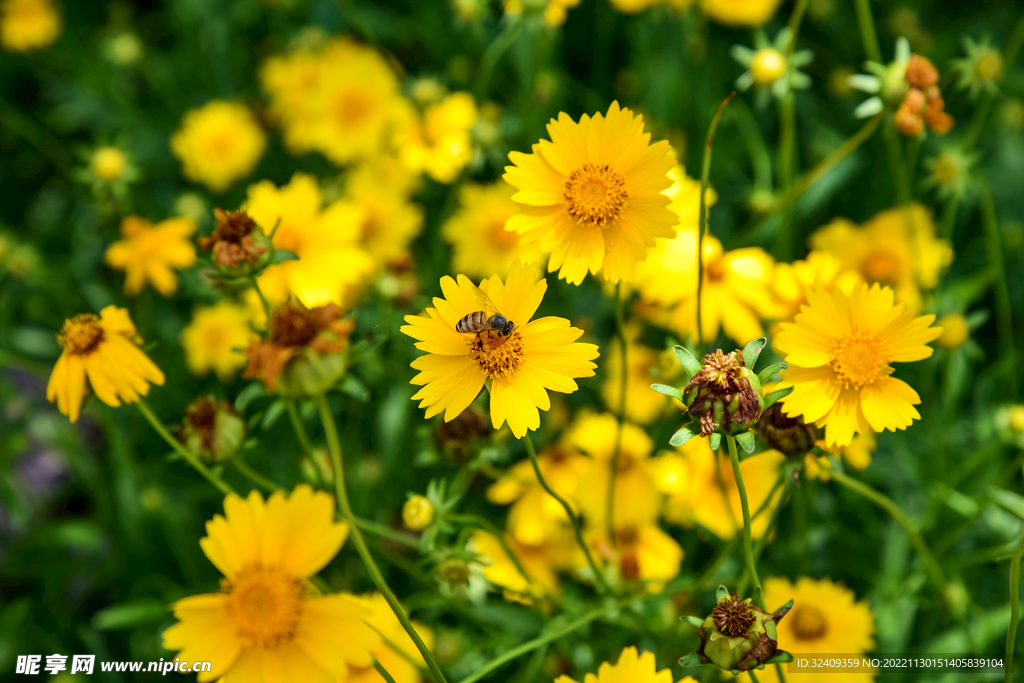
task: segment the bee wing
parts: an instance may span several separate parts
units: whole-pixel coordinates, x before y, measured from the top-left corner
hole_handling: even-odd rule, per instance
[[[490,299],[486,292],[477,285],[476,290],[477,301],[486,312],[487,312],[489,316],[494,314],[499,313],[496,306]]]

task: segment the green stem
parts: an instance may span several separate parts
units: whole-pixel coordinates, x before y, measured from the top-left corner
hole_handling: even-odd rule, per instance
[[[891,515],[904,529],[918,553],[925,561],[930,577],[938,589],[942,590],[946,584],[946,580],[943,571],[921,535],[916,525],[902,509],[893,501],[882,493],[834,468],[828,461],[820,460],[821,466],[835,481],[852,491],[873,502]]]
[[[741,98],[734,107],[734,118],[749,154],[754,178],[754,185],[755,189],[771,191],[773,182],[773,173],[771,156],[765,143],[758,123],[745,100]]]
[[[777,672],[780,683],[787,683],[786,678],[784,674],[784,670],[781,664],[777,663],[774,665]]]
[[[792,184],[795,129],[795,99],[791,90],[778,101],[780,118],[778,177],[780,190],[785,191]]]
[[[608,613],[613,608],[603,607],[590,612],[560,629],[538,637],[509,650],[489,662],[480,669],[459,681],[459,683],[474,683],[483,678],[504,664],[520,656],[528,653],[553,641],[560,639]],[[613,607],[617,609],[618,605]]]
[[[617,425],[615,442],[610,465],[610,473],[606,498],[606,532],[609,540],[613,545],[616,544],[614,530],[614,508],[615,488],[620,462],[625,416],[628,372],[627,359],[627,343],[624,319],[624,300],[620,281],[616,284],[615,297],[615,313],[616,333],[620,341],[621,353],[620,385],[621,391],[617,408]]]
[[[507,50],[516,42],[523,31],[526,22],[520,19],[512,19],[506,25],[500,34],[490,44],[485,51],[480,60],[474,87],[474,92],[478,100],[484,99],[487,94],[487,89],[497,63]]]
[[[960,196],[953,196],[947,202],[941,218],[940,231],[940,236],[947,241],[951,239],[956,219],[960,201]]]
[[[251,283],[261,302],[267,321],[267,331],[270,327],[271,308],[268,302],[259,286],[257,277],[251,275],[250,279]]]
[[[1010,566],[1010,601],[1011,613],[1006,642],[1005,683],[1010,683],[1013,679],[1013,661],[1017,630],[1019,619],[1019,596],[1020,588],[1019,584],[1021,572],[1021,563],[1024,549],[1012,555]],[[1020,535],[1024,536],[1024,524],[1022,524]]]
[[[779,502],[774,508],[770,519],[760,540],[756,542],[753,554],[753,558],[755,565],[759,561],[762,554],[775,527],[777,526],[781,511],[787,502],[787,498],[781,496]],[[780,486],[784,484],[785,476],[783,472],[763,505],[752,517],[752,522],[770,504],[776,492]],[[747,586],[748,576],[745,575],[737,590],[738,594],[743,595]]]
[[[335,422],[325,395],[321,394],[316,397],[326,436],[334,473],[335,492],[343,515],[350,524],[350,534],[358,552],[371,578],[414,643],[430,669],[437,683],[447,683],[445,676],[387,584],[369,550],[350,506],[345,483],[343,463]]]
[[[290,398],[285,400],[288,414],[294,430],[305,455],[312,456],[314,450],[310,439],[303,423],[298,413],[295,399]]]
[[[176,439],[170,434],[165,426],[153,413],[144,400],[140,398],[136,404],[139,410],[155,430],[175,451],[212,484],[225,495],[234,494],[234,490],[225,482],[211,471],[199,460],[197,456],[189,451]]]
[[[883,131],[883,137],[885,141],[890,170],[894,179],[898,205],[903,205],[910,201],[911,195],[903,159],[902,145],[899,139],[899,134],[893,125],[886,125]]]
[[[579,520],[569,503],[548,484],[541,471],[535,449],[528,432],[523,438],[537,479],[546,492],[558,501],[563,508],[571,523],[578,543],[583,551],[594,575],[596,585],[601,593],[610,592],[610,588],[605,581],[604,576],[595,563],[589,548],[584,538]]]
[[[265,490],[273,492],[283,488],[254,470],[239,457],[233,457],[230,461],[235,468],[251,481]]]
[[[756,675],[754,674],[753,670],[748,670],[748,673],[753,683],[758,683],[758,679]]]
[[[856,0],[856,10],[858,23],[862,41],[865,50],[869,58],[875,62],[882,63],[882,57],[874,24],[869,0]]]
[[[388,526],[374,521],[355,516],[354,517],[355,524],[362,530],[379,537],[387,539],[411,548],[419,549],[419,542],[414,536],[395,530]]]
[[[735,440],[730,434],[726,436],[733,471],[739,493],[743,518],[744,553],[748,575],[752,578],[760,606],[764,609],[764,599],[753,553],[752,544],[751,519],[747,494],[740,466]]]
[[[710,171],[714,136],[726,106],[732,100],[736,93],[732,91],[719,105],[711,121],[705,143],[702,166],[701,183],[701,192],[699,208],[699,229],[697,259],[697,308],[696,317],[698,358],[702,356],[704,343],[702,325],[702,298],[704,274],[703,261],[703,245],[707,230],[708,213],[707,202],[707,193]]]
[[[797,0],[797,1],[790,19],[788,26],[790,33],[790,40],[785,52],[786,61],[788,62],[794,51],[802,19],[809,4],[809,0]]]
[[[983,222],[985,227],[988,258],[994,271],[997,328],[1000,340],[1001,354],[1009,359],[1014,392],[1017,390],[1017,369],[1013,327],[1012,310],[1002,248],[1002,241],[997,221],[995,205],[987,182],[979,174],[976,178]]]
[[[372,664],[376,670],[387,683],[396,683],[394,678],[390,674],[380,663],[375,657]],[[397,651],[401,652],[401,648]]]

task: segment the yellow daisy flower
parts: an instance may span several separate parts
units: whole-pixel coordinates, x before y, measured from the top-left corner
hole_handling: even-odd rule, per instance
[[[506,272],[513,261],[544,263],[541,251],[534,244],[520,245],[520,238],[516,234],[505,229],[506,222],[517,213],[519,206],[511,199],[516,190],[502,180],[490,185],[466,183],[460,188],[459,207],[441,228],[441,237],[452,246],[451,271],[464,273],[471,277],[487,277],[497,272]]]
[[[706,439],[691,439],[674,453],[663,453],[655,459],[657,487],[667,495],[664,516],[667,521],[685,526],[699,525],[724,540],[729,540],[743,529],[742,511],[738,488],[728,457],[718,457],[709,447]],[[786,457],[776,451],[767,451],[741,461],[740,466],[752,514],[764,504],[778,479]],[[752,520],[752,535],[756,540],[765,534],[771,514],[763,514]],[[770,504],[777,505],[778,492]]]
[[[237,180],[250,174],[266,149],[266,136],[249,109],[241,104],[218,100],[214,100],[200,108],[189,110],[184,116],[180,127],[171,138],[171,150],[183,165],[182,172],[185,178],[204,185],[214,192],[224,192]]]
[[[791,320],[807,302],[805,292],[819,284],[829,291],[836,286],[849,295],[855,286],[864,280],[857,270],[844,270],[839,259],[829,252],[813,251],[804,259],[791,263],[778,263],[775,267],[772,280],[772,293],[779,302],[781,309],[777,315],[784,320]]]
[[[439,183],[451,183],[472,159],[474,150],[470,131],[478,117],[478,110],[472,95],[466,92],[458,92],[447,96],[441,101],[427,108],[420,121],[410,110],[406,123],[401,127],[396,144],[401,153],[402,162],[412,171],[424,172]]]
[[[638,325],[627,325],[626,332],[627,345],[626,406],[626,415],[629,420],[642,424],[648,424],[657,419],[669,401],[667,397],[651,390],[651,384],[657,380],[651,372],[661,367],[660,352],[636,342],[640,330]],[[617,410],[622,394],[622,359],[621,344],[615,344],[612,352],[608,355],[605,370],[605,378],[601,385],[601,396],[608,409]]]
[[[936,237],[937,230],[929,209],[917,203],[904,207],[898,207],[881,212],[859,227],[846,219],[838,218],[812,235],[810,239],[810,248],[830,253],[839,260],[840,269],[857,271],[864,281],[891,287],[895,290],[897,301],[913,308],[921,308],[921,292],[935,289],[941,275],[953,260],[952,245],[947,241]]]
[[[62,18],[55,4],[50,0],[4,0],[0,5],[0,46],[9,51],[22,53],[48,47],[56,41],[63,28]]]
[[[490,502],[500,505],[512,504],[508,514],[507,527],[510,534],[515,540],[523,544],[537,546],[561,537],[569,520],[562,505],[541,487],[529,459],[524,459],[511,466],[504,475],[487,489],[486,496]],[[590,460],[576,451],[567,443],[557,443],[538,456],[538,464],[547,483],[567,501],[571,501],[581,475],[590,467]]]
[[[778,605],[792,599],[795,605],[785,618],[777,623],[778,641],[788,651],[808,655],[837,653],[861,654],[871,651],[875,645],[873,635],[875,631],[874,616],[867,603],[858,601],[853,591],[827,579],[798,578],[794,585],[786,578],[768,577],[763,580],[764,602],[770,605]],[[849,683],[874,681],[873,673],[836,673],[814,674],[814,679],[829,683]],[[780,681],[772,665],[757,673],[759,680]]]
[[[185,353],[187,367],[194,375],[203,375],[213,370],[223,382],[230,380],[238,369],[248,363],[244,352],[254,335],[250,324],[251,314],[247,309],[229,301],[221,301],[213,306],[196,308],[193,312],[192,319],[182,332],[180,341]]]
[[[165,379],[164,374],[136,345],[137,333],[126,309],[109,306],[101,310],[100,315],[82,314],[66,320],[57,338],[62,350],[50,377],[47,389],[47,401],[56,402],[60,412],[76,422],[80,414],[81,405],[87,390],[86,378],[99,399],[108,405],[118,407],[122,402],[131,403],[148,394],[150,382],[161,386]]]
[[[700,0],[700,7],[703,13],[711,20],[727,26],[747,26],[754,27],[764,25],[772,18],[782,0]]]
[[[372,612],[363,620],[382,636],[382,642],[372,652],[373,656],[392,677],[396,683],[419,683],[421,676],[414,662],[418,662],[422,668],[426,666],[418,649],[380,592],[361,596],[363,602]],[[347,683],[384,683],[384,679],[373,666],[356,666],[350,662],[347,675],[341,678]],[[433,634],[431,630],[419,622],[413,621],[413,625],[428,648],[433,648]]]
[[[408,258],[408,245],[422,230],[424,217],[423,208],[410,201],[401,187],[396,188],[375,164],[362,164],[349,175],[346,184],[344,197],[361,211],[359,226],[360,230],[359,243],[381,267]]]
[[[363,620],[372,616],[371,608],[354,595],[320,595],[309,580],[337,554],[348,535],[348,525],[334,521],[333,497],[301,484],[287,497],[278,491],[265,500],[254,490],[244,500],[232,493],[224,499],[225,516],[217,515],[206,524],[207,536],[199,541],[204,553],[225,576],[222,592],[188,597],[173,603],[174,616],[180,621],[163,633],[163,648],[178,652],[183,661],[211,661],[214,670],[199,675],[199,681],[284,683],[293,680],[333,683],[346,674],[350,664],[360,667],[372,665],[372,652],[382,640]]]
[[[128,216],[122,220],[120,231],[123,239],[110,245],[105,254],[105,262],[112,268],[126,271],[125,292],[130,295],[139,294],[147,280],[162,296],[170,296],[177,290],[178,279],[174,271],[192,266],[196,262],[195,246],[189,239],[197,227],[194,219],[183,217],[170,218],[154,226],[146,219],[136,216]]]
[[[520,213],[510,219],[505,227],[520,234],[525,242],[537,242],[542,251],[552,253],[547,269],[574,284],[580,284],[588,271],[615,283],[634,278],[636,263],[644,260],[657,237],[672,237],[679,218],[667,207],[671,200],[662,193],[673,184],[668,172],[675,164],[675,156],[666,140],[649,146],[650,134],[643,132],[643,119],[613,102],[606,115],[582,116],[578,124],[563,112],[546,126],[552,141],[543,140],[534,146],[532,155],[511,151],[504,179],[519,190],[513,198],[520,206]]]
[[[614,493],[613,523],[616,530],[629,527],[638,527],[653,523],[657,518],[660,507],[660,497],[649,457],[653,451],[654,443],[642,429],[632,424],[624,424]],[[607,501],[612,463],[618,431],[618,422],[612,414],[583,413],[573,424],[568,438],[575,447],[594,458],[592,465],[581,477],[577,488],[576,499],[589,527],[601,531],[607,527]]]
[[[308,49],[300,49],[285,55],[274,56],[266,60],[259,69],[259,78],[262,86],[269,96],[268,115],[280,128],[285,145],[292,154],[303,154],[315,148],[313,132],[316,122],[310,111],[310,103],[320,84],[325,67],[319,55]]]
[[[893,289],[860,284],[849,297],[837,288],[830,293],[820,286],[807,292],[808,303],[791,323],[782,323],[776,346],[784,352],[791,367],[784,372],[780,388],[794,387],[793,392],[782,400],[785,414],[791,416],[802,415],[805,421],[825,428],[825,444],[845,446],[859,433],[903,430],[921,416],[913,406],[921,402],[918,394],[906,383],[891,376],[893,362],[912,362],[932,356],[932,349],[926,345],[941,334],[941,328],[930,327],[935,315],[917,316],[915,311],[904,311],[904,304],[895,304]]]
[[[668,582],[679,574],[684,554],[682,547],[670,536],[653,523],[636,527],[629,526],[616,530],[614,545],[609,543],[602,530],[592,529],[593,537],[589,542],[596,551],[596,555],[614,563],[618,568],[620,576],[625,580],[646,582],[648,592],[655,593],[660,592]]]
[[[374,268],[373,259],[359,245],[361,212],[349,202],[340,199],[324,208],[323,196],[314,176],[296,172],[288,185],[277,189],[270,181],[262,181],[248,188],[247,212],[268,234],[277,226],[272,239],[275,248],[294,252],[300,258],[269,266],[259,278],[260,289],[271,302],[281,303],[293,295],[309,308],[331,302],[348,307]]]
[[[531,320],[548,288],[536,264],[523,265],[517,260],[510,268],[505,283],[498,275],[484,280],[478,288],[463,274],[456,280],[446,276],[440,280],[444,298],[435,298],[426,316],[406,316],[402,332],[417,340],[416,347],[427,353],[412,362],[412,367],[420,371],[410,382],[424,387],[411,398],[419,401],[428,418],[443,412],[447,423],[470,405],[490,379],[490,411],[493,428],[498,429],[507,421],[513,434],[519,439],[540,426],[539,410],[550,410],[549,390],[570,393],[578,389],[575,378],[593,376],[598,349],[596,345],[575,342],[584,333],[562,318],[548,317]],[[480,295],[481,290],[514,329],[506,338],[501,332],[487,331],[466,335],[455,330],[462,317],[485,308]]]
[[[630,646],[623,649],[617,662],[613,665],[605,662],[600,665],[597,675],[588,672],[584,679],[584,683],[673,683],[673,676],[670,669],[664,669],[656,672],[656,662],[654,654],[650,652],[639,653],[635,647]],[[570,676],[563,675],[555,679],[555,683],[577,683]],[[695,680],[690,677],[683,678],[679,683],[688,683]]]
[[[561,588],[558,571],[580,568],[585,562],[572,534],[566,533],[551,541],[537,545],[522,544],[507,535],[505,539],[528,577],[524,577],[504,549],[498,538],[487,532],[477,529],[470,537],[468,548],[482,559],[482,576],[501,589],[506,600],[531,604],[534,600],[550,596],[556,599],[561,595]]]

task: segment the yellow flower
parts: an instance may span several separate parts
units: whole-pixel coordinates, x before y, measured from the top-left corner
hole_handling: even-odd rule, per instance
[[[628,526],[617,530],[615,534],[615,545],[609,544],[603,530],[595,529],[593,537],[589,542],[596,550],[598,555],[612,562],[617,566],[620,576],[625,580],[646,582],[648,592],[655,593],[660,592],[668,581],[676,577],[679,573],[684,554],[682,547],[670,536],[659,528],[656,524],[648,524],[637,527]]]
[[[213,671],[199,675],[199,681],[282,683],[295,680],[332,683],[345,675],[350,664],[360,667],[373,665],[371,652],[380,646],[381,639],[363,620],[371,617],[372,609],[357,597],[345,594],[321,595],[309,580],[337,554],[348,535],[348,525],[334,521],[333,497],[300,484],[287,499],[282,492],[273,493],[266,502],[255,489],[244,500],[231,493],[224,500],[225,516],[216,515],[206,526],[207,536],[199,541],[203,552],[224,575],[222,592],[188,597],[173,603],[174,616],[180,621],[163,633],[163,648],[178,651],[182,661],[212,661]]]
[[[24,53],[50,46],[58,39],[63,27],[62,18],[55,5],[51,0],[4,0],[0,5],[0,44],[8,51]]]
[[[638,326],[628,325],[626,332],[627,342],[626,415],[630,421],[642,424],[650,424],[661,414],[668,402],[668,397],[651,390],[651,384],[659,380],[651,372],[660,367],[660,352],[635,342],[639,332]],[[607,358],[605,369],[605,378],[601,385],[601,396],[606,406],[611,410],[617,410],[622,394],[622,361],[621,344],[615,344],[612,352]]]
[[[698,524],[724,540],[730,539],[743,529],[742,512],[738,489],[729,459],[717,456],[709,447],[705,438],[688,440],[676,453],[663,453],[656,459],[658,488],[668,496],[664,514],[666,521],[687,526]],[[786,457],[775,451],[767,451],[741,461],[740,465],[752,515],[766,502],[778,478]],[[752,535],[755,539],[764,536],[771,514],[761,514],[752,520]],[[771,500],[771,505],[777,504],[778,494]]]
[[[288,150],[294,154],[302,154],[314,149],[313,131],[316,122],[310,110],[310,103],[319,86],[325,66],[319,55],[307,49],[300,49],[289,54],[270,57],[259,68],[259,76],[262,87],[268,93],[270,101],[267,110],[269,116],[282,127],[282,136]]]
[[[671,670],[665,669],[656,672],[656,662],[654,654],[650,652],[639,653],[635,647],[630,646],[623,649],[618,660],[614,665],[606,662],[600,665],[597,675],[588,672],[584,679],[584,683],[673,683],[673,676]],[[576,681],[568,676],[563,675],[556,679],[554,683],[576,683]],[[687,677],[678,683],[687,683],[695,680]]]
[[[148,394],[150,382],[161,386],[164,382],[164,374],[136,345],[137,333],[126,309],[109,306],[101,310],[100,315],[82,314],[66,320],[57,338],[62,350],[51,375],[47,388],[47,401],[56,402],[60,412],[76,422],[80,414],[81,405],[87,390],[86,378],[99,399],[110,406],[119,406],[122,402],[131,403]]]
[[[560,538],[569,520],[562,505],[544,490],[537,479],[530,460],[524,459],[511,466],[502,477],[488,488],[486,494],[489,501],[499,505],[512,504],[508,514],[507,527],[510,534],[516,541],[526,545],[537,546]],[[577,452],[568,443],[559,443],[542,452],[538,458],[538,464],[545,479],[552,489],[568,501],[572,500],[580,477],[590,466],[590,460]]]
[[[781,307],[778,314],[781,319],[790,320],[796,315],[807,301],[805,291],[817,285],[821,285],[829,292],[836,286],[849,295],[855,286],[863,280],[856,270],[843,270],[840,260],[830,253],[822,251],[813,251],[803,260],[791,263],[778,263],[775,267],[771,284],[772,290]]]
[[[435,517],[435,510],[434,506],[428,498],[419,494],[409,497],[403,506],[402,513],[403,524],[408,528],[415,531],[419,531],[424,529],[432,523]]]
[[[419,122],[413,115],[402,128],[396,143],[401,152],[402,159],[407,168],[414,171],[424,171],[435,180],[442,183],[451,183],[471,160],[474,152],[470,131],[479,116],[473,96],[466,92],[457,92],[448,96],[438,103],[427,108]]]
[[[469,549],[482,558],[484,563],[482,574],[490,582],[503,589],[503,595],[507,600],[531,604],[533,600],[549,596],[558,598],[562,592],[558,575],[559,571],[578,568],[581,564],[582,554],[571,533],[567,533],[552,541],[538,545],[525,545],[506,535],[505,539],[527,576],[523,575],[506,552],[498,538],[482,530],[476,530],[470,536]]]
[[[359,222],[359,242],[380,267],[408,258],[408,245],[422,230],[424,216],[422,207],[410,201],[401,186],[396,188],[388,176],[373,164],[362,164],[349,175],[346,185],[344,197],[361,211]]]
[[[90,160],[90,169],[92,174],[97,180],[107,183],[115,181],[122,175],[128,164],[127,156],[118,148],[113,146],[106,146],[97,149],[93,154]]]
[[[675,156],[666,140],[649,146],[650,133],[643,133],[643,119],[613,102],[606,115],[583,116],[577,124],[565,112],[546,126],[552,141],[543,140],[534,146],[532,155],[511,151],[504,179],[520,190],[512,197],[520,206],[520,213],[508,220],[507,228],[523,235],[524,242],[537,242],[542,251],[552,253],[547,269],[574,284],[581,283],[587,272],[600,273],[611,282],[633,280],[637,262],[644,260],[657,237],[672,237],[679,218],[668,208],[669,198],[662,193],[673,184],[667,172],[675,165]]]
[[[865,281],[892,287],[896,293],[896,300],[911,307],[921,308],[921,290],[929,291],[935,288],[939,278],[954,257],[949,241],[936,238],[936,228],[929,210],[920,204],[914,203],[904,207],[898,207],[879,213],[859,228],[847,219],[837,219],[811,236],[810,243],[812,249],[825,251],[834,255],[840,261],[840,270],[856,270]]]
[[[784,373],[780,388],[794,386],[793,392],[783,400],[783,411],[790,416],[802,415],[805,421],[825,428],[826,445],[846,446],[857,433],[903,430],[921,416],[913,406],[921,402],[918,394],[906,383],[891,376],[893,362],[912,362],[932,356],[932,349],[926,345],[941,334],[941,328],[930,327],[935,315],[917,317],[915,311],[904,311],[904,304],[895,304],[892,288],[860,284],[849,297],[838,288],[829,293],[820,286],[808,291],[808,303],[792,323],[782,323],[776,346],[786,354],[785,360],[791,367]]]
[[[195,375],[204,375],[213,369],[221,380],[227,382],[247,361],[244,351],[254,335],[250,323],[251,315],[247,309],[229,301],[222,301],[212,306],[195,308],[190,324],[181,332],[181,344],[185,351],[187,368]]]
[[[707,17],[713,21],[728,26],[747,26],[754,27],[764,25],[771,19],[782,0],[700,0],[700,8]]]
[[[769,577],[763,581],[764,600],[767,605],[779,605],[791,599],[795,601],[792,610],[777,624],[778,642],[788,651],[807,655],[828,654],[838,651],[853,654],[862,654],[874,649],[874,616],[867,603],[858,601],[853,591],[827,579],[798,578],[794,585],[787,578]],[[850,683],[875,680],[872,673],[836,673],[814,674],[814,679],[829,683]],[[779,681],[777,674],[771,665],[758,672],[759,680]]]
[[[655,444],[642,429],[633,424],[623,424],[621,444],[615,487],[613,507],[613,523],[616,530],[629,527],[640,527],[655,522],[660,508],[660,498],[649,458]],[[583,413],[574,423],[569,434],[569,440],[577,448],[593,458],[592,466],[581,476],[575,496],[589,527],[601,531],[607,527],[607,500],[612,462],[618,431],[618,423],[612,414]]]
[[[182,217],[167,219],[154,226],[146,219],[136,216],[128,216],[121,222],[121,234],[124,239],[110,244],[105,254],[105,261],[110,267],[126,271],[125,292],[130,295],[139,293],[147,281],[164,296],[169,296],[176,291],[178,281],[174,270],[188,268],[195,263],[196,257],[194,244],[188,238],[197,230],[194,219]]]
[[[451,270],[475,277],[486,277],[499,272],[506,272],[511,263],[517,259],[523,262],[543,262],[543,257],[536,245],[521,245],[519,236],[505,229],[506,221],[517,213],[519,207],[511,199],[516,190],[502,180],[490,185],[467,183],[460,188],[459,200],[460,206],[441,229],[441,237],[452,246]]]
[[[396,683],[419,683],[421,676],[414,662],[418,662],[421,667],[426,666],[417,647],[399,621],[383,596],[379,593],[361,596],[363,602],[372,612],[363,620],[382,636],[382,642],[372,652],[374,658],[393,678]],[[346,683],[384,683],[384,679],[371,664],[367,666],[356,666],[350,662],[347,675],[340,678]],[[433,633],[429,628],[420,623],[413,621],[413,626],[429,649],[433,647]]]
[[[360,287],[374,269],[373,259],[359,246],[361,212],[347,201],[340,200],[324,207],[322,194],[314,176],[296,172],[289,184],[279,189],[266,180],[249,187],[246,211],[268,234],[277,226],[272,239],[275,248],[295,253],[299,258],[268,267],[259,278],[260,288],[270,302],[280,303],[295,295],[307,308],[333,302],[341,306],[350,306]]]
[[[171,138],[171,150],[183,165],[182,173],[186,179],[204,185],[214,192],[224,192],[237,180],[249,174],[262,156],[266,147],[266,136],[249,109],[241,104],[218,100],[214,100],[200,108],[186,111],[181,126]]]
[[[410,381],[424,387],[412,398],[419,401],[428,418],[443,412],[447,423],[470,405],[490,379],[490,409],[492,425],[497,430],[507,421],[513,434],[519,439],[540,426],[539,410],[550,410],[549,390],[570,393],[578,389],[575,378],[593,376],[598,349],[596,345],[575,342],[583,333],[561,318],[547,317],[531,320],[547,288],[536,264],[523,265],[517,260],[510,268],[505,283],[496,275],[483,281],[478,289],[465,275],[459,275],[457,281],[447,276],[440,280],[445,298],[435,298],[426,316],[406,316],[402,332],[417,340],[416,347],[427,353],[411,362],[420,373]],[[465,315],[484,309],[479,292],[484,291],[493,306],[515,327],[507,337],[500,332],[487,331],[471,334],[457,333],[456,326]]]
[[[937,326],[942,329],[942,333],[935,340],[936,344],[941,347],[950,350],[958,349],[970,336],[970,329],[964,316],[958,313],[950,313],[942,316],[938,321]]]

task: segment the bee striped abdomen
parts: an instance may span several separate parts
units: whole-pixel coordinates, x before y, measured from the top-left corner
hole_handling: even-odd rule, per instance
[[[459,320],[455,328],[458,333],[475,333],[490,329],[489,321],[489,317],[485,311],[475,311],[465,316]]]

